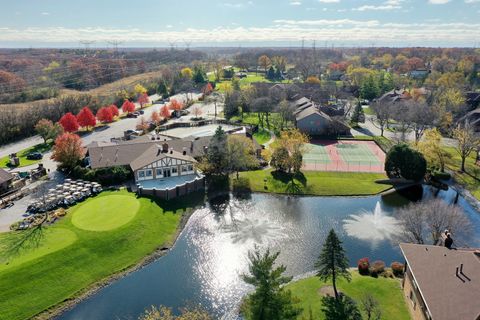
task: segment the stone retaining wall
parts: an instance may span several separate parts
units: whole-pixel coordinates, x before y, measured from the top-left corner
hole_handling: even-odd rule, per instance
[[[152,196],[164,200],[168,200],[191,193],[197,191],[205,189],[205,177],[201,177],[194,180],[177,186],[171,189],[149,189],[143,188],[139,185],[138,188],[137,193],[142,196]]]

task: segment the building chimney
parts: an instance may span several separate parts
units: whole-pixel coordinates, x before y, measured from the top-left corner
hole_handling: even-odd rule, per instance
[[[187,151],[185,150],[188,148],[184,147],[183,148],[183,155],[186,155]]]
[[[170,154],[173,154],[173,148],[170,148]]]

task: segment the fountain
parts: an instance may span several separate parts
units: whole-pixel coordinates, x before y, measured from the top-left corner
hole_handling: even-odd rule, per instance
[[[374,210],[371,212],[363,210],[358,214],[351,214],[348,219],[344,219],[344,228],[347,234],[358,239],[375,242],[386,240],[390,240],[402,230],[398,220],[393,217],[385,215],[382,209],[380,202],[377,202]]]

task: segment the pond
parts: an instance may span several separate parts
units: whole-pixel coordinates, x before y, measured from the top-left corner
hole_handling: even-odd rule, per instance
[[[248,252],[256,246],[281,251],[278,261],[286,266],[288,275],[296,276],[312,272],[326,235],[331,228],[335,229],[343,241],[351,265],[355,266],[358,259],[368,257],[372,260],[383,260],[388,265],[394,261],[403,261],[398,246],[392,243],[391,238],[398,232],[397,221],[393,215],[394,207],[407,203],[406,199],[396,195],[383,198],[379,196],[363,197],[292,197],[261,194],[253,194],[244,200],[228,196],[215,199],[194,212],[173,249],[165,256],[103,289],[68,312],[62,315],[59,319],[135,319],[150,305],[165,305],[176,309],[186,305],[200,305],[220,319],[236,319],[238,306],[242,297],[251,289],[243,283],[239,276],[248,269]],[[480,233],[480,215],[461,197],[458,202],[472,222],[475,235]],[[471,235],[457,240],[472,246],[480,246],[480,238]],[[451,203],[457,194],[452,190],[440,192],[439,196]],[[424,197],[432,197],[430,190],[425,188]]]

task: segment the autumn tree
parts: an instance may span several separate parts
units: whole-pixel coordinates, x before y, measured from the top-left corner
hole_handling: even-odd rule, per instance
[[[275,69],[282,71],[280,72],[284,72],[286,70],[287,64],[287,58],[284,56],[274,56],[272,59],[273,65],[277,68]]]
[[[140,96],[141,95],[147,93],[147,89],[143,86],[141,84],[137,84],[136,86],[135,84],[134,91],[135,93]]]
[[[142,131],[143,133],[147,133],[150,126],[148,122],[145,118],[144,116],[141,116],[138,122],[137,121],[136,129]]]
[[[255,153],[254,145],[251,139],[247,137],[240,135],[229,135],[227,138],[227,152],[229,172],[236,172],[237,180],[239,177],[239,171],[246,170],[255,166],[258,162],[256,158]]]
[[[59,135],[63,133],[63,127],[58,123],[54,123],[50,120],[46,119],[42,119],[38,121],[38,122],[35,126],[35,130],[37,134],[41,136],[44,140],[45,145],[46,144],[48,140],[52,139],[55,140]]]
[[[203,87],[202,92],[204,96],[206,96],[212,93],[213,92],[213,88],[210,82],[209,82]]]
[[[371,106],[372,111],[374,112],[375,116],[372,120],[372,124],[380,130],[382,138],[384,135],[384,131],[385,129],[388,125],[393,109],[392,105],[388,103],[383,103],[376,101],[378,102],[374,102]]]
[[[73,169],[84,156],[85,152],[82,146],[82,142],[81,138],[77,135],[69,132],[66,132],[56,138],[51,158],[56,161],[59,162],[61,167],[67,169]]]
[[[65,132],[70,132],[70,133],[78,131],[79,127],[79,125],[76,117],[70,112],[68,112],[60,118],[59,122],[63,128]]]
[[[305,81],[305,83],[310,84],[320,85],[321,83],[321,82],[317,76],[308,76]]]
[[[160,113],[157,111],[153,111],[151,115],[151,119],[152,123],[155,123],[153,124],[158,125],[160,123],[161,119]]]
[[[147,93],[144,93],[140,94],[137,101],[140,105],[140,108],[142,108],[147,104],[151,101],[150,100]]]
[[[119,116],[119,111],[118,107],[114,104],[111,105],[107,107],[109,108],[111,113],[114,118]]]
[[[179,111],[183,109],[183,104],[177,100],[173,99],[171,99],[169,105],[169,109],[175,111]]]
[[[441,141],[442,137],[438,129],[435,128],[431,129],[427,129],[424,133],[424,139],[417,144],[418,150],[423,154],[428,163],[430,167],[434,167],[439,168],[441,172],[444,172],[445,168],[446,161],[451,158],[451,154],[446,151],[442,148]]]
[[[200,117],[203,113],[203,112],[202,108],[198,105],[194,105],[191,109],[191,114],[193,114],[194,118],[195,119],[201,118]]]
[[[109,123],[113,121],[113,115],[112,110],[109,105],[104,107],[102,107],[97,111],[96,116],[99,121],[103,123]]]
[[[461,158],[461,171],[465,173],[465,162],[468,157],[472,152],[480,147],[480,140],[477,136],[471,124],[467,121],[463,126],[459,125],[453,131],[453,137],[457,140],[457,144],[455,148],[457,152]]]
[[[266,55],[263,55],[258,58],[258,65],[262,67],[266,76],[268,68],[271,66],[271,62],[270,58]]]
[[[193,75],[193,71],[190,68],[186,67],[182,69],[181,69],[180,73],[181,77],[185,79],[190,79],[188,80],[192,79]]]
[[[160,116],[164,119],[169,119],[171,115],[171,114],[167,105],[164,105],[164,106],[160,108]]]
[[[87,130],[91,127],[93,128],[96,124],[96,119],[89,107],[85,106],[80,111],[77,115],[77,120],[79,125],[82,127],[86,128]]]
[[[306,144],[309,140],[308,137],[297,129],[281,131],[280,135],[271,146],[270,150],[271,154],[272,164],[277,170],[298,173],[302,167],[303,159],[303,155],[306,151]]]
[[[125,99],[124,103],[122,105],[122,111],[125,112],[130,113],[135,111],[135,107],[134,103],[127,99]]]

